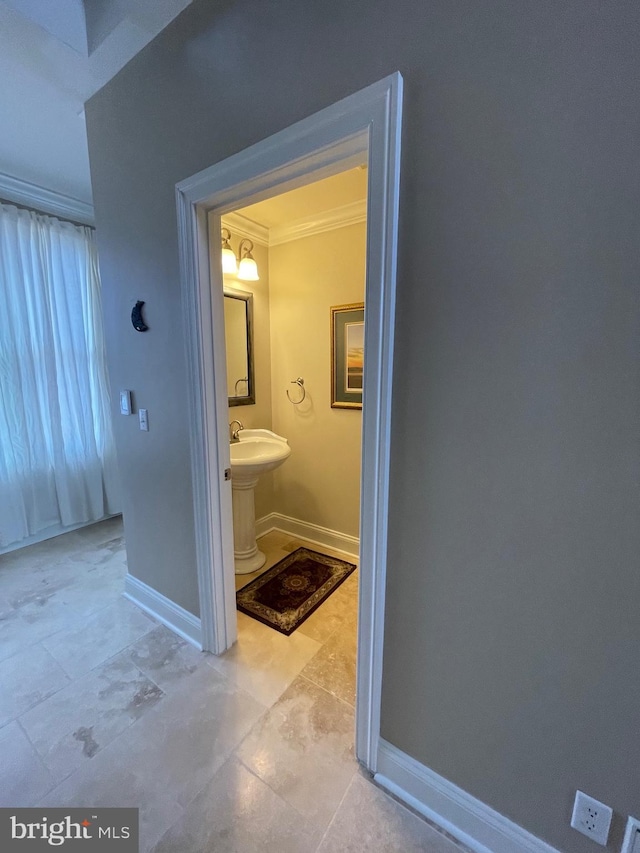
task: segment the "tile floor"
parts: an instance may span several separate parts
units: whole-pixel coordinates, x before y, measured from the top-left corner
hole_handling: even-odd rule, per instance
[[[126,560],[120,519],[113,519],[0,557],[0,806],[136,806],[140,808],[141,851],[159,853],[253,853],[339,853],[363,851],[453,853],[461,848],[373,785],[353,756],[357,571],[289,638],[239,613],[239,642],[220,658],[197,651],[122,597]],[[260,541],[268,559],[265,569],[302,543],[274,531]],[[243,576],[241,586],[254,576]]]

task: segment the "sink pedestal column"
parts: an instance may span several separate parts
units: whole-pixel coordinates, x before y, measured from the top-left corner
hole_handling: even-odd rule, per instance
[[[256,571],[264,565],[266,557],[257,547],[255,532],[255,512],[254,489],[258,481],[258,477],[248,479],[236,480],[232,479],[232,495],[235,574],[248,574]]]

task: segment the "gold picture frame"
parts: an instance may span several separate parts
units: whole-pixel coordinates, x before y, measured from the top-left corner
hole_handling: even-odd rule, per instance
[[[362,409],[364,362],[364,302],[331,307],[331,408],[341,408]]]

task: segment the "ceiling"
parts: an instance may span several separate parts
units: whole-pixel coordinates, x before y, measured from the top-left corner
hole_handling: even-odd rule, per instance
[[[0,80],[0,112],[3,128],[0,138],[0,198],[12,198],[5,190],[10,182],[1,180],[7,176],[88,204],[92,203],[89,162],[83,104],[110,79],[193,0],[0,0]],[[357,168],[247,207],[238,212],[244,217],[267,228],[273,228],[366,198],[367,169]]]
[[[92,202],[84,111],[84,102],[104,85],[193,0],[0,0],[0,113],[3,127],[0,136],[0,177],[9,176],[87,203]]]
[[[256,224],[272,229],[287,225],[293,222],[306,219],[366,199],[368,174],[366,167],[360,166],[284,193],[237,210],[236,213]]]

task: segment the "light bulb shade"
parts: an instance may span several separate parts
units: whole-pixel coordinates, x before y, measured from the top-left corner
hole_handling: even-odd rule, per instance
[[[259,281],[257,265],[251,253],[253,246],[253,242],[247,238],[243,238],[239,245],[238,253],[239,257],[238,278],[243,281]]]
[[[223,246],[221,253],[222,259],[222,272],[228,274],[234,274],[237,272],[238,268],[235,254],[231,248]]]
[[[256,261],[251,256],[249,252],[247,255],[240,260],[237,275],[238,279],[245,281],[258,281],[259,278]]]
[[[231,234],[228,228],[222,226],[221,231],[222,245],[221,249],[222,267],[223,274],[235,274],[237,271],[237,260],[229,241],[231,237]]]

